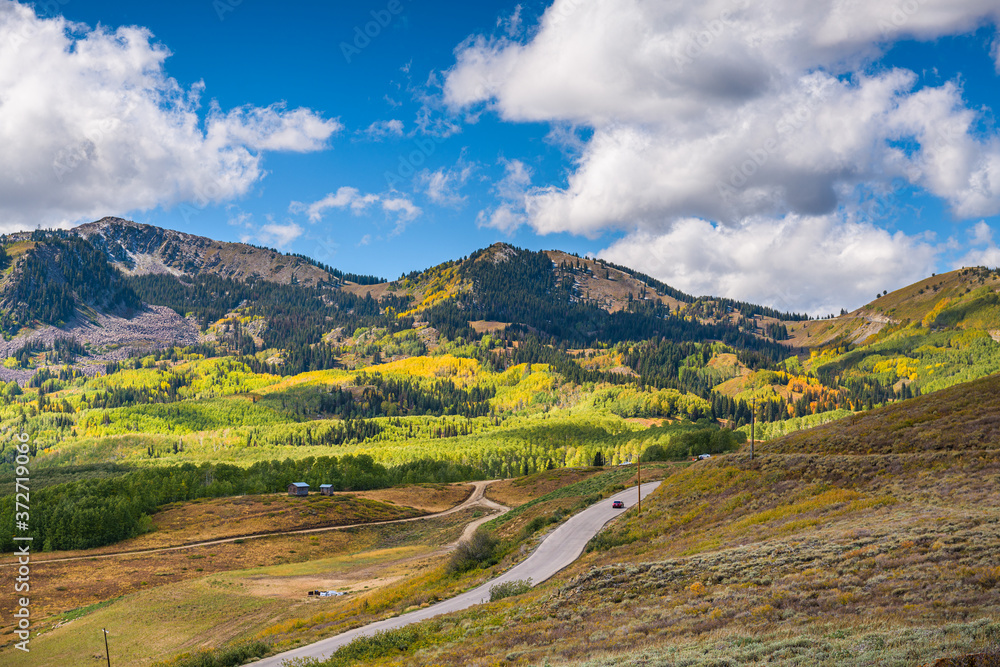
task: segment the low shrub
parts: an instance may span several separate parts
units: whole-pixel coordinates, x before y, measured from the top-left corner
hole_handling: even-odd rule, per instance
[[[508,581],[491,586],[490,591],[490,601],[494,602],[507,597],[520,595],[528,591],[532,588],[531,579]]]
[[[448,573],[453,574],[459,574],[473,569],[488,567],[498,562],[499,540],[490,533],[482,529],[477,529],[469,540],[460,542],[448,563]]]
[[[201,651],[195,654],[184,654],[171,661],[154,663],[154,667],[238,667],[253,659],[262,657],[268,654],[271,649],[270,645],[264,641],[256,640],[228,647],[207,651]]]

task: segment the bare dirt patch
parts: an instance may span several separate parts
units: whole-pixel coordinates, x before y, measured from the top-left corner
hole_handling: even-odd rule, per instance
[[[374,299],[379,301],[392,292],[393,283],[382,283],[370,285],[363,285],[347,282],[342,285],[341,290],[364,298],[368,293]]]
[[[313,562],[319,571],[303,574],[283,574],[280,568],[270,568],[263,573],[247,577],[242,581],[246,592],[263,597],[291,597],[308,598],[309,591],[334,591],[346,594],[370,591],[397,582],[411,571],[412,562],[427,557],[427,549],[416,547],[403,547],[392,549],[383,549]]]
[[[501,331],[509,327],[511,323],[494,321],[480,320],[475,321],[469,321],[469,326],[478,333],[484,333],[488,332]]]
[[[445,511],[465,501],[473,491],[473,487],[467,484],[426,484],[369,491],[347,492],[343,495],[414,508],[429,513],[435,513]]]

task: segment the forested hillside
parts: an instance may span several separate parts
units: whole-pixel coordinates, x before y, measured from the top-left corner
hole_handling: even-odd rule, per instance
[[[554,272],[552,262],[545,253],[494,247],[473,254],[459,266],[458,279],[470,283],[473,289],[429,308],[421,314],[436,328],[450,338],[461,337],[468,339],[477,337],[468,323],[472,320],[488,320],[513,323],[514,330],[537,332],[544,340],[572,346],[585,346],[597,341],[611,343],[662,338],[675,342],[718,340],[742,350],[758,352],[776,362],[786,356],[786,348],[747,333],[730,323],[708,324],[680,316],[658,301],[645,299],[643,294],[634,295],[626,310],[612,313],[582,299],[575,292],[573,271],[567,267]]]
[[[128,285],[121,274],[110,266],[104,255],[84,240],[67,234],[38,236],[38,241],[19,242],[11,251],[21,255],[0,284],[0,334],[9,335],[34,322],[57,325],[62,324],[73,318],[78,309],[87,308],[109,311],[121,311],[127,315],[141,307],[141,299]],[[8,262],[5,250],[4,263]]]
[[[621,524],[592,544],[591,561],[631,556],[647,542],[683,544],[671,553],[705,566],[701,553],[725,544],[739,549],[745,536],[803,530],[826,518],[889,511],[904,494],[877,491],[869,465],[851,488],[843,488],[845,457],[925,456],[928,470],[937,470],[947,452],[972,447],[989,459],[997,432],[986,398],[1000,369],[1000,275],[985,269],[967,269],[929,278],[850,313],[819,319],[725,298],[688,295],[635,270],[557,251],[536,252],[499,244],[388,283],[271,250],[186,236],[140,225],[105,220],[80,234],[42,231],[0,238],[0,526],[8,526],[0,551],[11,552],[18,459],[11,433],[27,433],[33,511],[29,531],[38,550],[117,549],[156,537],[166,514],[191,512],[259,505],[258,530],[269,533],[274,495],[296,481],[352,493],[404,484],[436,485],[479,479],[541,479],[606,470],[604,491],[630,478],[634,468],[678,471],[668,481],[669,499],[651,498],[653,520]],[[761,456],[800,462],[825,457],[822,467],[790,473],[727,468],[738,488],[716,475],[720,461],[735,460],[751,436]],[[705,614],[718,628],[742,618],[776,618],[779,602],[761,600],[670,616],[680,628]],[[538,532],[598,496],[581,490],[582,499],[527,516],[503,548],[515,553]],[[170,574],[134,575],[140,586],[166,585],[167,576],[198,577],[186,564]],[[321,554],[319,543],[302,535],[288,554]],[[288,505],[294,525],[312,525],[311,506]],[[604,581],[585,579],[578,588],[586,599],[593,590],[620,590]],[[855,586],[832,600],[849,608],[867,588]],[[802,621],[812,604],[795,597],[788,613]],[[246,550],[239,567],[286,562],[271,555],[250,560]],[[881,463],[880,475],[911,470],[897,461]],[[713,454],[711,465],[691,459]]]
[[[171,494],[158,489],[183,465],[287,465],[300,460],[367,456],[386,470],[431,461],[470,476],[510,476],[567,466],[623,463],[731,450],[751,435],[769,439],[1000,371],[998,279],[990,271],[968,270],[938,277],[839,318],[816,320],[724,298],[692,297],[631,269],[554,251],[542,253],[499,244],[388,284],[249,245],[240,249],[124,221],[104,220],[79,235],[69,232],[37,232],[2,238],[6,267],[0,277],[5,354],[0,372],[0,419],[29,434],[34,467],[56,471],[111,464],[162,469],[166,477],[150,477],[150,501],[106,510],[134,529]],[[50,545],[76,544],[91,501],[81,502],[60,525],[77,525]],[[307,264],[327,277],[303,283],[283,268]],[[244,271],[255,256],[278,272],[265,277]],[[215,248],[210,271],[190,256],[195,248]],[[14,449],[0,441],[0,467],[12,471]],[[209,496],[245,488],[206,483]],[[140,341],[114,335],[131,326],[141,331]],[[222,249],[244,258],[227,269]]]

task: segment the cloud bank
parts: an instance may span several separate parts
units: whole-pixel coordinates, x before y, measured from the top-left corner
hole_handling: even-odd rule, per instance
[[[811,225],[828,236],[809,235],[834,257],[856,252],[858,239],[873,245],[872,258],[893,257],[902,248],[921,251],[900,263],[899,280],[927,267],[926,242],[856,226],[852,218],[859,190],[885,190],[901,182],[937,196],[961,219],[1000,214],[1000,136],[979,130],[982,111],[968,108],[958,82],[923,87],[914,71],[873,66],[889,45],[903,39],[932,40],[1000,23],[1000,6],[993,0],[874,0],[870,1],[718,0],[690,3],[649,0],[555,0],[526,39],[475,36],[460,45],[444,83],[445,102],[457,111],[491,109],[504,120],[587,128],[593,132],[572,165],[565,184],[527,187],[521,197],[481,213],[479,221],[509,232],[523,224],[541,233],[567,232],[597,238],[610,232],[627,235],[605,253],[610,257],[631,254],[633,264],[679,286],[701,284],[708,290],[763,299],[766,291],[757,284],[767,271],[735,273],[714,282],[702,280],[670,249],[683,238],[690,249],[696,245],[692,230],[701,229],[703,249],[730,239],[792,234],[777,244],[790,247]],[[841,296],[855,298],[880,281],[880,268],[846,261],[839,272],[831,265],[824,279],[845,283],[862,273]],[[826,297],[792,304],[813,309],[826,308]],[[774,281],[785,277],[772,257]],[[656,248],[659,255],[637,253],[641,247]],[[982,52],[985,60],[1000,56],[995,49]],[[827,283],[817,280],[808,286],[821,290]],[[739,266],[735,253],[724,259]]]
[[[184,89],[166,73],[165,63],[170,53],[144,28],[124,27],[115,30],[70,23],[63,18],[39,18],[31,7],[9,0],[0,0],[0,146],[0,231],[47,226],[63,226],[101,216],[188,202],[198,206],[228,201],[245,194],[264,177],[262,154],[271,151],[309,152],[323,149],[342,124],[304,108],[288,109],[282,104],[224,110],[213,103],[201,110],[202,84]]]

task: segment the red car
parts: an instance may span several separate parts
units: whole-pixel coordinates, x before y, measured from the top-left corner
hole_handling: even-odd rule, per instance
[[[624,501],[620,500],[614,500],[611,506],[615,509],[621,509],[625,507]]]

